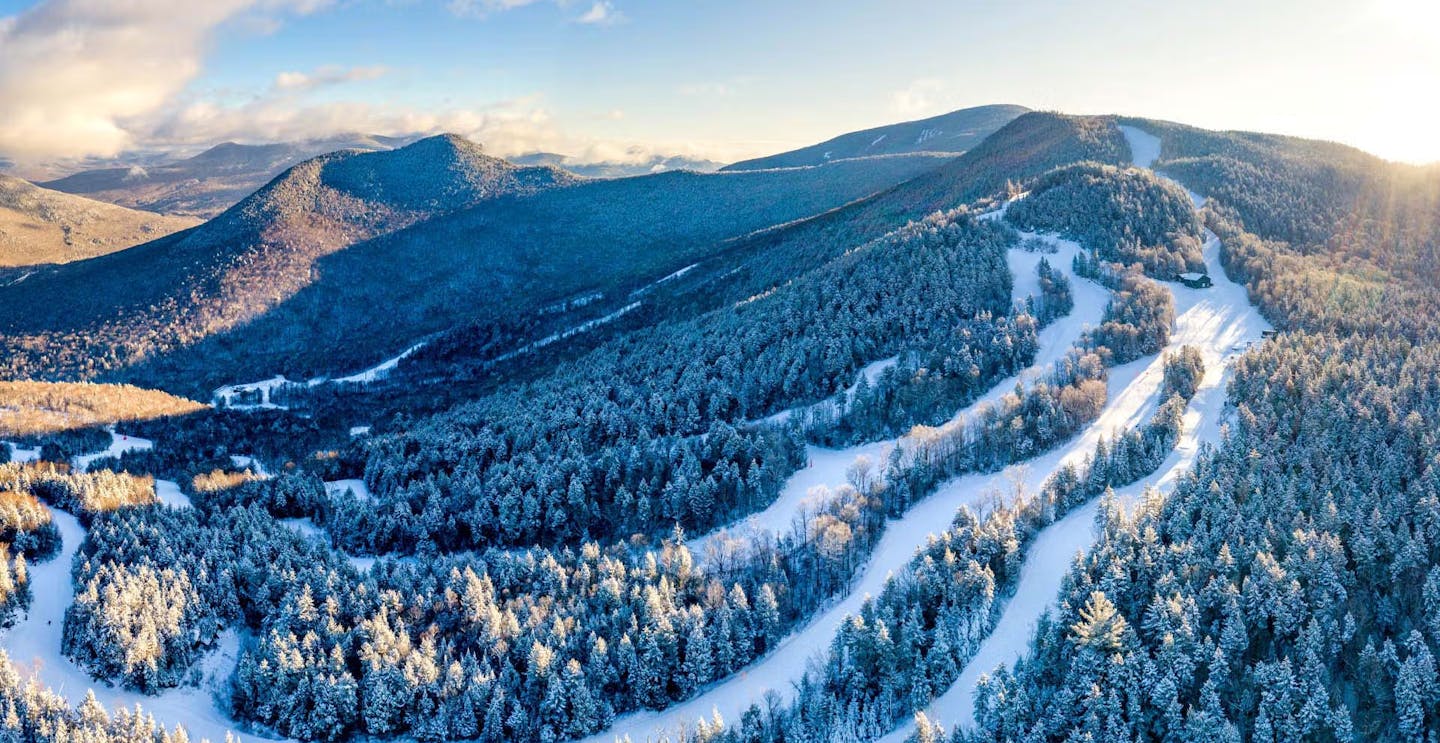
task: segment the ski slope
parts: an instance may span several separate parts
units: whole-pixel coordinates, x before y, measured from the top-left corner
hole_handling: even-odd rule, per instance
[[[807,445],[807,464],[788,479],[776,500],[765,509],[735,523],[688,541],[686,545],[701,564],[737,548],[759,535],[768,534],[778,536],[791,530],[826,497],[826,491],[846,484],[846,470],[860,457],[866,457],[877,467],[884,464],[889,453],[898,443],[903,447],[906,437],[837,449]],[[1081,249],[1077,243],[1052,236],[1022,233],[1022,238],[1043,240],[1056,247],[1056,253],[1047,255],[1015,249],[1007,251],[1007,261],[1016,277],[1015,287],[1023,287],[1022,276],[1033,276],[1041,258],[1046,258],[1070,280],[1075,303],[1071,313],[1054,321],[1038,334],[1038,349],[1032,364],[1016,375],[1002,380],[955,415],[946,425],[954,425],[973,416],[981,407],[995,404],[1016,386],[1044,373],[1069,352],[1087,329],[1100,324],[1109,298],[1109,292],[1094,282],[1076,276],[1071,269],[1073,259]],[[1026,295],[1017,290],[1014,297],[1022,301]],[[861,372],[873,371],[876,365],[871,365]],[[1038,294],[1037,280],[1032,291]],[[948,515],[942,525],[950,524]]]
[[[49,509],[62,538],[61,552],[49,560],[28,566],[33,595],[28,611],[8,630],[0,631],[0,643],[22,677],[32,678],[76,704],[84,697],[84,690],[90,689],[108,710],[139,707],[165,726],[183,725],[192,741],[206,739],[214,743],[225,741],[226,733],[238,727],[216,707],[212,695],[226,684],[238,658],[240,643],[235,631],[224,631],[198,665],[203,679],[198,687],[180,687],[151,696],[111,686],[91,678],[89,674],[60,653],[65,611],[73,602],[75,591],[71,578],[71,566],[85,534],[83,526],[69,513],[53,508]],[[264,739],[247,733],[245,739]]]
[[[823,655],[842,621],[858,612],[865,599],[878,594],[892,575],[905,567],[931,535],[947,528],[961,505],[982,512],[987,504],[1010,496],[1018,489],[1035,493],[1047,475],[1062,463],[1078,463],[1091,453],[1099,439],[1143,421],[1156,408],[1163,367],[1159,359],[1144,359],[1109,370],[1108,401],[1099,418],[1068,444],[1036,459],[992,473],[966,475],[948,481],[933,494],[915,503],[901,518],[890,520],[872,555],[848,593],[818,613],[781,642],[774,651],[692,699],[660,711],[639,711],[618,717],[610,729],[585,739],[591,743],[606,743],[625,736],[637,741],[671,736],[718,712],[724,720],[737,721],[750,705],[763,702],[771,692],[782,702],[792,699],[795,686],[812,660]],[[893,441],[812,454],[810,465],[794,475],[774,505],[730,530],[744,537],[767,529],[776,534],[788,529],[809,501],[811,486],[843,484],[846,469],[857,455],[880,455]],[[1003,381],[953,419],[959,422],[981,404],[992,403],[1013,390],[1015,384],[1044,371],[1066,354],[1088,326],[1098,324],[1108,300],[1108,292],[1094,283],[1071,276],[1076,308],[1042,331],[1036,362],[1019,375]],[[1051,261],[1067,275],[1077,244],[1051,236],[1027,235],[1051,242],[1059,249]],[[703,550],[719,533],[693,540],[689,546]],[[1026,254],[1038,262],[1040,254]]]
[[[126,452],[149,450],[153,448],[153,442],[147,439],[115,433],[115,425],[111,424],[105,428],[111,438],[111,444],[105,449],[100,451],[77,456],[73,458],[72,465],[77,471],[86,472],[93,462],[106,458],[117,458]]]
[[[1220,240],[1207,230],[1203,256],[1215,286],[1208,289],[1190,289],[1178,284],[1169,285],[1175,295],[1177,318],[1171,346],[1191,345],[1201,352],[1206,368],[1205,376],[1186,412],[1183,432],[1176,447],[1153,475],[1114,493],[1124,503],[1135,504],[1149,487],[1167,495],[1194,463],[1201,443],[1219,443],[1233,361],[1272,327],[1249,302],[1245,288],[1230,280],[1219,264]],[[946,727],[973,727],[973,691],[979,679],[1001,665],[1012,665],[1027,649],[1039,617],[1053,606],[1075,553],[1088,550],[1094,543],[1093,522],[1099,507],[1097,498],[1039,533],[1027,554],[1014,595],[1006,605],[996,628],[963,670],[958,680],[925,710],[928,717]],[[1149,167],[1159,155],[1160,140],[1132,127],[1120,127],[1132,149],[1137,167]],[[883,740],[892,743],[903,741],[914,728],[909,722]],[[1191,192],[1198,206],[1203,200]]]

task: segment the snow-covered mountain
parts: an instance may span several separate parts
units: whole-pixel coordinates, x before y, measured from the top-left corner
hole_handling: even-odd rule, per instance
[[[964,109],[924,119],[893,124],[844,134],[818,144],[795,150],[727,165],[721,170],[732,171],[803,166],[843,159],[924,152],[959,153],[969,149],[1006,124],[1029,110],[1023,106],[998,104]]]

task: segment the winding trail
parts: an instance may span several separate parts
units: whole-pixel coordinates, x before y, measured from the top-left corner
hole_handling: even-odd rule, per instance
[[[61,535],[62,548],[54,558],[28,566],[33,596],[29,608],[14,626],[0,633],[0,647],[7,653],[22,677],[31,678],[68,699],[72,705],[79,704],[88,688],[108,710],[139,707],[165,726],[183,725],[192,741],[207,739],[213,743],[225,741],[227,732],[237,730],[236,724],[217,708],[213,696],[227,681],[239,656],[240,639],[232,629],[222,633],[197,666],[200,676],[200,685],[176,688],[152,697],[94,680],[89,673],[62,655],[61,644],[65,612],[74,600],[75,588],[71,578],[71,566],[87,532],[76,517],[55,507],[48,508]],[[176,486],[174,493],[161,492],[164,503],[173,495],[183,499]],[[157,481],[157,492],[175,485],[169,481]]]
[[[890,521],[882,538],[849,594],[797,629],[770,654],[690,700],[660,711],[643,711],[620,716],[610,729],[586,739],[587,743],[609,742],[627,735],[634,741],[656,740],[719,714],[723,720],[738,722],[746,709],[772,693],[782,704],[794,697],[794,687],[812,661],[822,657],[844,617],[857,613],[867,596],[878,595],[891,575],[904,568],[929,535],[947,527],[959,506],[982,510],[986,504],[1024,492],[1036,493],[1052,473],[1065,464],[1080,465],[1102,438],[1143,424],[1159,406],[1164,354],[1109,369],[1107,402],[1098,418],[1064,446],[996,473],[962,475],[943,484],[935,493],[912,506],[902,518]],[[1219,240],[1209,233],[1203,252],[1216,286],[1206,290],[1173,285],[1177,317],[1167,353],[1189,344],[1201,352],[1208,371],[1185,416],[1185,430],[1176,448],[1155,475],[1116,493],[1123,498],[1138,498],[1149,484],[1169,489],[1194,461],[1201,441],[1217,441],[1221,428],[1230,361],[1270,327],[1249,303],[1244,288],[1228,280],[1218,264]],[[932,718],[941,722],[971,719],[972,688],[979,675],[1023,653],[1036,620],[1053,602],[1073,556],[1093,544],[1093,521],[1099,503],[1097,498],[1041,532],[1029,549],[1014,597],[1008,601],[997,628],[953,686],[931,705]],[[843,483],[844,470],[857,454],[884,453],[882,445],[838,451],[808,469],[796,474],[826,483]],[[804,500],[788,486],[775,506],[750,520],[755,528],[786,529]],[[1094,285],[1071,278],[1076,291],[1076,311],[1046,330],[1050,331],[1084,312],[1089,301],[1080,298],[1080,288]],[[1149,165],[1158,151],[1158,140],[1135,147]],[[1063,355],[1069,344],[1057,348],[1042,341],[1042,354]],[[1015,380],[1007,380],[990,393],[997,398],[1012,389]],[[1069,269],[1069,253],[1051,259],[1057,268]],[[910,730],[907,724],[886,739],[903,740]],[[829,468],[827,473],[806,474],[809,469]]]
[[[738,721],[747,708],[773,694],[781,703],[793,698],[795,685],[812,661],[823,656],[843,619],[858,612],[866,599],[879,593],[893,574],[904,568],[931,535],[947,528],[961,505],[977,510],[1021,490],[1034,493],[1053,470],[1065,463],[1081,463],[1101,438],[1131,427],[1148,418],[1157,405],[1164,364],[1158,356],[1109,369],[1107,402],[1099,417],[1071,441],[1042,456],[995,473],[969,474],[947,481],[935,493],[913,504],[903,517],[890,520],[881,539],[849,592],[792,632],[771,653],[691,699],[660,711],[639,711],[618,717],[610,729],[585,739],[589,743],[606,743],[628,736],[636,743],[671,736],[718,712],[723,720]],[[1076,309],[1045,328],[1034,365],[1015,377],[1003,381],[955,417],[959,419],[1013,391],[1015,385],[1045,371],[1068,352],[1087,327],[1100,322],[1109,294],[1096,284],[1071,276]],[[757,529],[786,530],[807,503],[809,487],[844,483],[844,470],[859,454],[882,455],[894,441],[842,450],[812,451],[811,465],[794,476],[774,505],[743,523],[752,535]],[[1059,251],[1050,257],[1052,264],[1068,273],[1077,244],[1051,236],[1029,235],[1056,245]],[[1038,263],[1041,254],[1025,253],[1026,259]],[[691,543],[704,547],[711,534]]]
[[[1068,315],[1056,319],[1038,334],[1038,351],[1029,367],[999,382],[950,418],[950,424],[972,417],[981,407],[996,404],[1002,397],[1013,392],[1016,386],[1048,371],[1073,348],[1087,329],[1099,325],[1110,296],[1107,290],[1095,283],[1077,276],[1071,270],[1072,259],[1082,250],[1074,241],[1022,232],[1022,239],[1035,238],[1049,243],[1057,249],[1052,255],[1013,249],[1007,252],[1007,262],[1016,279],[1014,295],[1017,301],[1039,292],[1038,279],[1031,280],[1042,257],[1070,279],[1075,306]],[[903,445],[908,436],[839,449],[807,445],[807,465],[792,475],[774,502],[764,509],[738,522],[687,541],[687,546],[701,565],[730,552],[757,536],[767,534],[777,536],[792,530],[825,496],[825,490],[846,484],[846,469],[862,455],[879,467],[896,444]],[[878,375],[890,359],[866,367],[861,373]],[[888,524],[887,531],[911,522],[909,513],[903,518]],[[787,416],[793,411],[785,411],[765,420]],[[997,218],[1004,214],[1003,208],[991,213]]]
[[[1167,496],[1193,465],[1202,442],[1213,444],[1220,442],[1229,383],[1233,376],[1232,362],[1272,327],[1249,301],[1244,287],[1230,280],[1219,264],[1220,239],[1207,230],[1203,256],[1215,286],[1209,289],[1190,289],[1178,284],[1169,285],[1175,295],[1177,319],[1171,345],[1191,345],[1201,352],[1206,368],[1204,379],[1185,413],[1183,433],[1176,447],[1153,475],[1113,492],[1121,501],[1134,505],[1150,487]],[[1100,505],[1096,498],[1040,532],[1027,552],[1014,596],[1007,602],[997,626],[963,670],[957,681],[925,710],[928,718],[945,726],[974,727],[974,689],[980,678],[1002,665],[1013,665],[1026,651],[1040,616],[1054,606],[1075,554],[1089,550],[1094,545],[1094,520]],[[1160,153],[1160,139],[1132,127],[1120,127],[1131,147],[1136,166],[1150,168]],[[881,741],[900,743],[914,730],[913,723],[907,723]],[[1189,192],[1198,208],[1204,199]]]

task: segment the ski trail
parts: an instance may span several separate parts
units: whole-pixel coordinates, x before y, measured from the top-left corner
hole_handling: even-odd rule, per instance
[[[52,506],[49,510],[62,538],[62,549],[53,559],[28,566],[33,597],[29,608],[11,629],[0,631],[0,643],[23,678],[32,678],[77,705],[87,689],[93,690],[97,699],[111,712],[123,707],[134,710],[137,705],[165,726],[183,725],[192,741],[206,739],[214,743],[224,741],[228,731],[238,731],[237,725],[215,706],[212,693],[224,687],[239,656],[239,636],[231,629],[221,634],[210,651],[196,663],[203,677],[199,687],[179,687],[152,697],[93,680],[89,674],[60,653],[65,611],[73,603],[75,588],[70,575],[74,559],[86,532],[76,517]],[[264,738],[246,733],[246,739]]]
[[[111,438],[111,443],[106,449],[74,457],[72,463],[73,469],[85,473],[94,462],[104,458],[117,458],[127,452],[149,450],[153,448],[153,442],[147,439],[115,433],[115,425],[111,424],[105,428]]]
[[[839,449],[807,445],[807,465],[791,475],[774,502],[765,509],[734,523],[688,541],[686,545],[702,565],[760,534],[781,535],[792,529],[797,521],[813,511],[822,495],[816,488],[833,488],[846,484],[846,470],[858,457],[865,456],[878,467],[898,443],[903,446],[908,436]],[[981,406],[994,404],[1020,384],[1046,372],[1070,351],[1086,330],[1101,323],[1110,293],[1099,285],[1075,275],[1071,269],[1072,259],[1082,250],[1077,243],[1055,237],[1022,232],[1022,239],[1033,238],[1048,242],[1057,249],[1057,253],[1047,255],[1019,250],[1008,251],[1007,260],[1016,275],[1033,275],[1041,258],[1045,258],[1069,278],[1075,305],[1068,315],[1056,319],[1038,334],[1038,349],[1031,365],[1017,374],[999,382],[951,418],[952,423],[971,417]],[[791,412],[785,411],[770,418],[775,419]],[[873,371],[873,364],[862,371]]]
[[[1252,343],[1260,340],[1271,327],[1249,301],[1245,288],[1229,279],[1219,262],[1220,240],[1207,229],[1203,255],[1214,286],[1208,289],[1190,289],[1178,284],[1169,284],[1176,298],[1177,322],[1170,346],[1191,345],[1201,352],[1206,368],[1205,375],[1184,416],[1184,429],[1176,447],[1152,476],[1113,492],[1124,503],[1132,505],[1151,487],[1167,495],[1194,464],[1201,442],[1216,444],[1220,439],[1229,382],[1233,376],[1232,362]],[[931,720],[946,726],[974,727],[974,688],[979,679],[1001,665],[1013,665],[1028,649],[1038,618],[1054,605],[1075,553],[1086,551],[1094,545],[1094,520],[1100,504],[1096,498],[1040,532],[1027,552],[1013,598],[1008,601],[995,629],[967,664],[957,681],[925,710]],[[1149,167],[1159,155],[1161,140],[1133,127],[1120,127],[1131,147],[1137,166]],[[881,740],[887,743],[900,743],[913,731],[913,722],[908,722]],[[1198,207],[1204,200],[1190,192]]]
[[[961,505],[978,510],[1018,490],[1037,492],[1046,477],[1063,464],[1081,464],[1100,439],[1143,422],[1158,406],[1158,393],[1163,377],[1163,362],[1158,355],[1110,369],[1107,384],[1107,402],[1099,417],[1068,443],[1038,457],[994,473],[967,474],[945,482],[936,492],[912,505],[902,518],[891,519],[862,572],[847,594],[817,614],[781,641],[774,651],[693,698],[660,711],[641,711],[619,716],[610,729],[584,739],[590,743],[606,743],[628,735],[633,740],[654,740],[687,728],[717,712],[727,721],[738,721],[749,706],[763,702],[771,692],[781,704],[794,697],[794,686],[814,658],[822,657],[842,621],[858,612],[865,599],[878,594],[894,573],[904,569],[929,536],[948,527]],[[1081,318],[1093,304],[1102,315],[1107,293],[1091,282],[1075,280],[1076,308],[1069,317],[1056,321],[1046,332],[1079,334],[1086,324]],[[771,507],[777,513],[760,517],[759,528],[786,529],[797,507]],[[1043,344],[1034,372],[1067,353],[1071,344]],[[991,394],[995,399],[1012,390],[1019,378],[1003,381]],[[824,467],[848,463],[841,450]],[[1055,262],[1061,269],[1069,266],[1070,256],[1063,253]],[[781,500],[797,498],[788,484]],[[843,482],[843,464],[836,483]]]

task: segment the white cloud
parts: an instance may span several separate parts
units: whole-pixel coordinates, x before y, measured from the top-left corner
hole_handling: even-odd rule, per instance
[[[609,0],[595,0],[587,12],[576,18],[576,22],[583,24],[602,25],[611,25],[623,20],[623,15],[618,11]]]
[[[285,71],[278,74],[275,79],[274,86],[277,90],[292,91],[304,91],[349,82],[372,80],[387,74],[388,70],[383,66],[368,66],[345,68],[331,65],[321,67],[311,72]]]
[[[533,4],[540,0],[449,0],[447,7],[452,14],[464,17],[483,18],[495,13]]]
[[[912,82],[904,88],[891,94],[891,108],[897,115],[912,116],[935,112],[938,104],[938,99],[944,91],[945,85],[942,81],[932,78],[922,78]]]
[[[446,7],[454,15],[471,18],[486,18],[498,13],[543,2],[550,2],[565,10],[575,4],[576,0],[449,0]],[[588,9],[579,15],[573,17],[574,22],[590,25],[612,25],[624,20],[624,15],[616,8],[611,0],[591,0]]]
[[[199,73],[205,48],[217,26],[241,16],[315,12],[330,0],[131,0],[121,3],[110,0],[48,0],[17,15],[0,19],[0,150],[0,155],[22,162],[48,158],[115,154],[135,144],[134,119],[151,115],[165,106]]]

